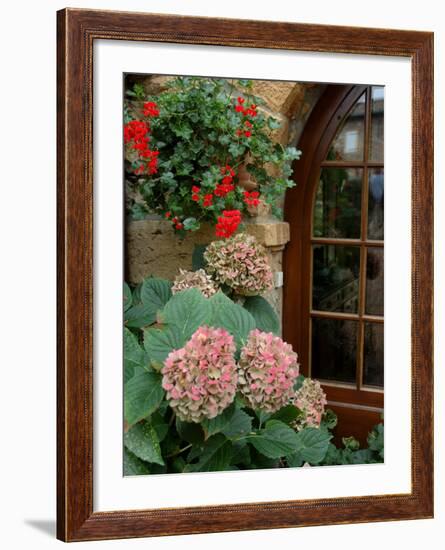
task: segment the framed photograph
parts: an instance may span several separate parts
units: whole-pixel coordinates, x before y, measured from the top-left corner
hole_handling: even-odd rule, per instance
[[[58,539],[75,541],[425,518],[433,517],[433,280],[433,33],[71,9],[58,11]]]

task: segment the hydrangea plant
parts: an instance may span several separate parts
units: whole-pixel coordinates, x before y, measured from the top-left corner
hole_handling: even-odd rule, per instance
[[[212,419],[225,410],[233,401],[235,397],[237,380],[237,369],[234,357],[235,347],[233,338],[225,329],[200,326],[183,348],[170,352],[165,361],[162,370],[162,386],[166,393],[166,398],[179,419],[188,422],[199,422],[205,419]]]
[[[251,408],[271,413],[276,412],[290,402],[293,393],[293,386],[299,374],[299,367],[297,361],[297,354],[293,351],[291,346],[277,336],[256,329],[250,332],[246,343],[241,350],[239,365],[239,390]]]
[[[258,311],[260,296],[250,297],[243,303],[236,303],[220,290],[207,298],[197,287],[172,292],[172,283],[163,279],[149,278],[132,289],[125,285],[124,343],[125,389],[124,407],[126,424],[124,460],[125,475],[209,471],[237,469],[294,467],[305,465],[378,462],[383,461],[383,435],[381,425],[370,434],[368,448],[359,450],[358,443],[350,438],[344,440],[345,449],[336,447],[331,441],[336,419],[332,411],[326,410],[324,395],[318,382],[306,379],[300,374],[296,352],[277,335],[262,329],[266,310]]]
[[[232,289],[234,293],[246,296],[258,295],[272,288],[273,282],[273,276],[272,271],[265,248],[251,235],[240,233],[224,241],[214,241],[208,245],[204,253],[204,259],[206,263],[206,268],[218,283],[226,285]]]
[[[175,277],[172,288],[172,294],[191,288],[198,288],[203,294],[207,298],[213,295],[217,292],[218,288],[217,284],[212,279],[205,271],[204,269],[199,269],[195,271],[189,271],[181,269],[180,270],[179,274]]]
[[[294,427],[297,429],[301,429],[306,426],[313,427],[319,427],[321,423],[327,402],[326,395],[321,386],[320,382],[317,380],[306,378],[293,397],[293,402],[296,408],[303,413],[295,420]]]

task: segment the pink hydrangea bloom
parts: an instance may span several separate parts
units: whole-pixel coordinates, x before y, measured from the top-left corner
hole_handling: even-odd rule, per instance
[[[209,298],[217,292],[218,288],[207,273],[202,269],[195,271],[189,271],[180,269],[180,273],[175,278],[172,288],[172,293],[174,294],[178,292],[192,288],[196,288],[200,290],[205,297]]]
[[[268,412],[275,412],[287,404],[294,394],[293,387],[295,381],[299,374],[299,366],[297,362],[297,355],[292,349],[291,345],[286,343],[278,336],[255,329],[250,332],[246,345],[242,348],[239,363],[239,369],[238,382],[240,390],[251,408],[258,409]]]
[[[235,345],[232,337],[225,329],[200,326],[183,348],[171,352],[168,356],[161,371],[163,375],[162,385],[166,392],[170,405],[180,419],[184,421],[198,423],[205,419],[214,418],[232,403],[235,397],[237,380],[237,369],[234,357]]]
[[[207,265],[206,269],[218,283],[225,284],[231,288],[238,294],[247,296],[259,294],[273,287],[273,274],[266,251],[263,246],[259,244],[253,236],[241,233],[222,241],[215,241],[209,244],[204,254]]]
[[[308,378],[306,378],[300,388],[296,392],[293,399],[295,406],[305,415],[301,418],[297,419],[294,428],[299,429],[306,427],[319,427],[325,410],[325,406],[327,403],[326,395],[322,388],[319,381]]]

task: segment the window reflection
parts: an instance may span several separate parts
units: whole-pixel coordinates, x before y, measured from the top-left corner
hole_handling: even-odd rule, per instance
[[[312,377],[327,380],[334,380],[351,383],[355,382],[356,371],[357,333],[358,324],[356,321],[342,320],[337,320],[314,318],[312,322]]]
[[[384,340],[384,329],[383,324],[371,323],[365,323],[364,355],[363,384],[372,386],[383,387]]]
[[[360,253],[359,247],[353,247],[330,245],[314,245],[313,250],[313,309],[323,311],[351,312],[356,313],[358,309],[358,300]]]
[[[373,86],[371,93],[371,131],[369,156],[371,161],[378,162],[383,162],[384,154],[384,87]]]
[[[384,253],[382,248],[370,247],[367,250],[366,282],[366,313],[373,315],[383,315],[384,309]]]
[[[314,220],[313,233],[315,237],[360,238],[361,210],[362,169],[334,168],[324,168],[321,173],[314,209]]]
[[[364,144],[364,125],[366,106],[366,92],[358,100],[353,108],[342,124],[333,141],[328,153],[327,160],[344,161],[359,161],[363,160]]]
[[[374,169],[369,169],[369,184],[368,207],[368,238],[375,240],[383,240],[384,236],[384,175],[383,168],[378,168]]]

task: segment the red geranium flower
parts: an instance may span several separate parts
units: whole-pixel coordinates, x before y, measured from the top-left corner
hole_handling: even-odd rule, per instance
[[[259,198],[260,194],[258,191],[254,191],[250,192],[246,191],[242,194],[244,194],[244,201],[246,205],[251,206],[258,206],[260,202]]]
[[[223,215],[218,217],[218,220],[216,226],[216,236],[226,238],[230,237],[237,229],[241,221],[241,214],[239,210],[224,210]]]
[[[159,109],[157,108],[157,104],[154,102],[147,102],[145,103],[144,104],[144,108],[143,112],[144,116],[156,117],[159,116]]]

